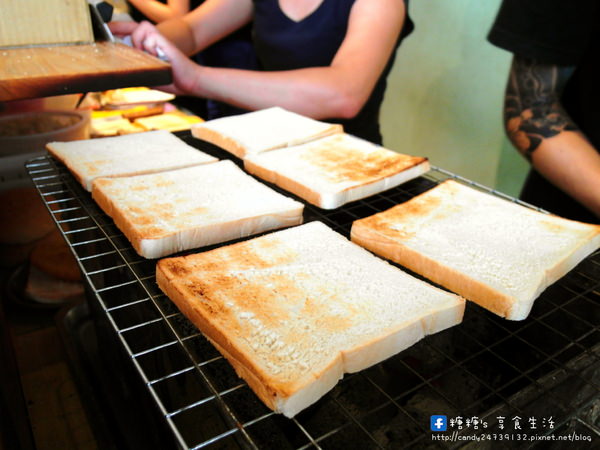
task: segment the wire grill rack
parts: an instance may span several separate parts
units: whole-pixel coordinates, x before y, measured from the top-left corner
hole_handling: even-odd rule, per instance
[[[576,433],[600,440],[600,252],[596,252],[539,297],[528,320],[510,323],[468,302],[463,323],[425,339],[392,358],[359,373],[348,375],[326,396],[291,420],[273,413],[263,405],[218,352],[157,288],[154,275],[155,261],[139,257],[110,218],[101,211],[64,166],[47,156],[30,160],[25,167],[79,263],[91,294],[88,301],[97,303],[126,354],[172,434],[178,448],[244,448],[303,449],[324,448],[462,448],[466,442],[458,439],[486,433],[489,439],[536,439],[520,447],[527,448],[548,443],[537,439]],[[384,193],[329,211],[306,205],[305,221],[320,220],[348,237],[352,222],[403,202],[449,177],[516,202],[515,200],[435,167],[430,173]],[[439,441],[430,427],[430,417],[439,414],[447,415],[451,441]],[[230,157],[225,152],[182,133],[183,140],[222,159]],[[521,419],[521,430],[515,429],[515,422]]]

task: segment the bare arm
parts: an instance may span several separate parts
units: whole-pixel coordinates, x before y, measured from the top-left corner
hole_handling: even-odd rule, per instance
[[[150,20],[156,23],[162,22],[166,20],[175,18],[182,17],[189,12],[189,0],[168,0],[167,3],[162,3],[156,0],[128,0],[133,5]]]
[[[132,33],[134,45],[156,55],[156,46],[160,47],[170,60],[173,69],[174,83],[170,90],[176,93],[197,96],[226,102],[245,109],[254,110],[277,105],[314,118],[350,118],[356,115],[369,97],[393,50],[403,25],[405,8],[403,0],[357,0],[352,8],[346,36],[330,65],[326,67],[314,67],[287,71],[265,72],[197,66],[179,50],[187,43],[184,53],[190,54],[202,49],[251,20],[253,12],[252,0],[210,0],[183,18],[184,25],[170,21],[159,24],[160,34],[148,23],[142,24],[133,31],[130,25],[115,25],[114,31],[119,28],[121,33]],[[162,33],[175,41],[177,49]]]
[[[350,118],[356,115],[369,97],[393,50],[403,25],[404,13],[404,4],[402,0],[357,0],[351,11],[347,33],[330,66],[276,72],[246,73],[242,71],[200,68],[200,75],[194,88],[200,95],[234,103],[242,108],[255,109],[278,105],[305,115],[317,118]]]
[[[152,52],[153,46],[159,45],[167,53],[173,68],[176,92],[219,100],[247,109],[253,110],[278,105],[290,110],[315,118],[350,118],[358,113],[370,95],[394,48],[402,27],[405,13],[403,0],[357,0],[351,11],[347,34],[330,66],[272,72],[263,72],[205,67],[192,64],[158,35],[153,35],[143,47]],[[193,25],[196,44],[207,42],[217,34],[210,32],[200,33],[197,25]],[[192,24],[201,22],[199,18],[201,7],[185,18]],[[232,6],[229,0],[214,0],[205,4],[213,3],[217,7]]]
[[[162,40],[154,36],[158,32],[170,42],[164,43],[160,46],[168,51],[172,43],[181,52],[189,56],[201,51],[251,21],[253,12],[252,0],[206,0],[202,5],[182,17],[176,17],[160,22],[156,27],[147,22],[142,22],[138,24],[134,22],[111,22],[109,26],[114,34],[120,37],[130,35],[134,46],[155,54],[156,39]],[[171,50],[169,56],[174,62],[178,62],[177,51]]]
[[[561,106],[560,96],[567,81],[573,72],[573,68],[539,63],[533,60],[514,56],[505,97],[504,119],[508,136],[517,149],[528,159],[536,170],[551,182],[600,217],[600,155],[578,128]]]
[[[206,0],[202,5],[189,13],[183,19],[190,29],[192,33],[195,48],[194,52],[202,50],[245,25],[251,21],[253,16],[253,4],[252,0]],[[158,29],[162,32],[160,25]]]

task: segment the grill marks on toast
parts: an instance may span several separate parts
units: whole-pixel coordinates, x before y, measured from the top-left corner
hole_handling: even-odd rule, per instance
[[[246,174],[230,160],[154,174],[120,178],[102,178],[94,180],[92,196],[104,211],[115,220],[116,225],[122,230],[139,254],[148,258],[155,258],[181,251],[227,241],[270,230],[302,223],[302,204],[274,191]]]
[[[564,275],[586,256],[600,246],[600,227],[544,214],[476,190],[452,180],[447,180],[434,188],[406,202],[370,217],[355,221],[352,227],[352,240],[381,256],[392,260],[503,317],[513,320],[522,320],[526,318],[535,300],[545,288]]]
[[[427,158],[401,154],[345,133],[338,133],[299,145],[248,156],[244,159],[244,166],[247,171],[286,190],[323,209],[333,209],[352,201],[367,197],[389,189],[425,173],[430,167]]]
[[[358,371],[397,353],[426,335],[459,323],[464,309],[464,300],[409,276],[357,246],[321,223],[315,222],[198,254],[164,259],[157,264],[157,280],[160,287],[217,347],[268,406],[290,417],[316,400],[335,385],[345,371]]]
[[[335,135],[327,139],[323,139],[321,146],[312,148],[301,157],[311,164],[321,169],[323,175],[333,183],[371,181],[381,179],[413,167],[426,161],[426,158],[396,154],[392,154],[389,150],[380,149],[367,153],[358,149],[350,147],[341,148],[340,144],[344,135]]]

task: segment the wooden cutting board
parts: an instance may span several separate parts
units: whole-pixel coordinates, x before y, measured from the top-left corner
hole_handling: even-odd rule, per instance
[[[172,81],[171,69],[170,65],[146,53],[122,44],[107,42],[97,42],[93,44],[0,49],[0,101],[6,101],[67,94],[107,90],[131,86],[154,86],[168,84]]]

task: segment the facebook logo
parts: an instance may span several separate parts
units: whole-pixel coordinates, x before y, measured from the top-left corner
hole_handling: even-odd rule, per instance
[[[435,431],[439,432],[448,430],[447,429],[447,416],[443,415],[432,415],[430,421],[430,425],[431,431]]]

